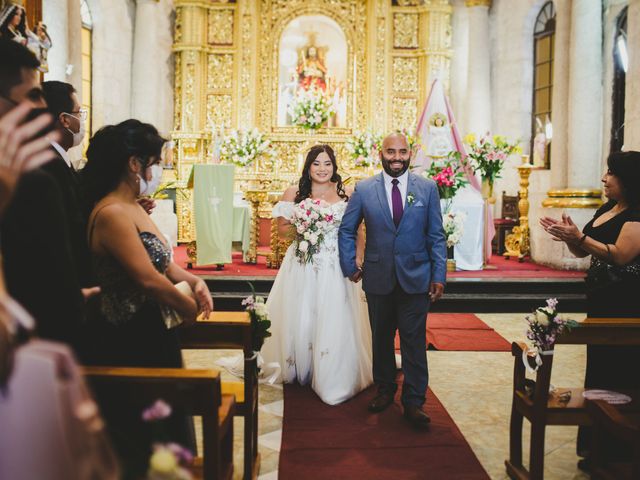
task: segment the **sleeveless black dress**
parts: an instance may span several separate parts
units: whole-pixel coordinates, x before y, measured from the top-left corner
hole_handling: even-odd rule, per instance
[[[90,305],[89,312],[90,347],[83,356],[89,365],[179,368],[183,366],[177,332],[165,326],[161,313],[162,306],[145,294],[116,259],[110,256],[93,254],[92,258],[95,277],[101,289],[101,295]],[[179,443],[195,452],[195,438],[191,419],[182,412],[175,409],[170,417],[162,421],[161,427],[141,421],[142,412],[133,398],[118,398],[105,389],[93,389],[105,419],[112,442],[120,458],[125,479],[142,478],[147,471],[152,443],[158,441],[158,432],[167,441]],[[140,239],[155,269],[164,275],[171,261],[171,250],[155,234],[148,232],[139,232]]]
[[[612,265],[592,256],[586,279],[587,291],[587,314],[591,317],[640,317],[640,256],[624,266]],[[640,389],[640,376],[634,373],[640,354],[640,346],[616,346],[588,345],[587,350],[587,363],[585,381],[585,388],[599,388],[612,390],[621,389]],[[623,227],[626,222],[640,222],[640,210],[628,208],[600,225],[594,226],[594,220],[614,207],[615,202],[608,202],[596,212],[593,219],[585,225],[583,232],[597,241],[612,245],[615,244]],[[578,438],[578,454],[588,453],[590,440],[590,429],[581,427]]]

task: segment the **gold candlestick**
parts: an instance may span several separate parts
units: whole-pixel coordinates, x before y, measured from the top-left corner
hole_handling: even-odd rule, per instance
[[[516,257],[521,261],[530,253],[530,236],[528,218],[528,214],[530,205],[528,197],[529,177],[532,170],[537,168],[528,162],[529,157],[523,155],[523,164],[517,167],[520,178],[519,200],[518,204],[520,216],[519,217],[519,225],[514,228],[511,234],[506,237],[505,242],[506,251],[504,255],[505,258]]]

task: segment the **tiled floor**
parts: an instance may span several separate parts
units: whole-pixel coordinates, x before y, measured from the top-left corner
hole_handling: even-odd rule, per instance
[[[508,454],[508,427],[511,402],[511,388],[513,364],[513,357],[508,352],[439,352],[429,351],[428,356],[431,387],[453,418],[492,479],[507,479],[504,462]],[[282,429],[283,395],[281,386],[260,385],[259,446],[261,457],[260,480],[276,480]],[[549,427],[546,433],[545,479],[588,479],[576,468],[575,441],[577,429],[573,427]],[[560,386],[580,386],[583,382],[585,363],[585,347],[562,345],[556,347],[552,384]],[[524,340],[525,325],[522,314],[477,314],[481,319],[508,340]],[[215,368],[215,359],[237,353],[236,351],[185,351],[185,361],[188,367]],[[235,435],[234,454],[236,470],[234,478],[242,478],[242,420],[237,418],[234,423]],[[525,456],[528,460],[528,423],[525,421]],[[579,319],[584,315],[574,313],[570,318]],[[223,379],[232,377],[223,371]]]

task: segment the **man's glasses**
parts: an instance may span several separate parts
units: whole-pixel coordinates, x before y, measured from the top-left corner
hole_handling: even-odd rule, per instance
[[[70,114],[75,116],[81,120],[82,121],[86,121],[88,117],[88,113],[87,109],[83,108],[78,109],[80,110],[69,112]]]

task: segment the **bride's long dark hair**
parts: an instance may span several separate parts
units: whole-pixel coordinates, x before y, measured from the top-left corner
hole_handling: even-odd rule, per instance
[[[310,175],[310,169],[311,165],[322,152],[326,153],[329,157],[331,161],[333,169],[333,173],[330,181],[336,183],[336,189],[340,198],[347,200],[348,198],[344,189],[341,176],[338,173],[338,169],[335,154],[333,150],[329,145],[314,145],[309,151],[306,157],[302,173],[298,183],[298,191],[296,192],[295,203],[298,203],[307,198],[311,197],[312,193],[312,183]]]

